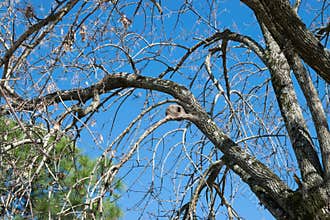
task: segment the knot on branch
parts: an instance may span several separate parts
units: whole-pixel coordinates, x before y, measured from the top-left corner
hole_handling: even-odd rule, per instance
[[[174,120],[181,120],[186,119],[192,121],[196,117],[191,114],[187,114],[183,107],[181,106],[176,104],[172,104],[167,107],[165,114],[167,118]]]

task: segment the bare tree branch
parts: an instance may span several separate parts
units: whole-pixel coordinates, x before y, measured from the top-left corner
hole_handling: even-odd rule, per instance
[[[330,53],[310,31],[306,27],[291,7],[288,0],[253,0],[253,1],[241,0],[254,11],[259,20],[262,20],[274,38],[279,44],[281,48],[285,48],[286,41],[291,41],[299,56],[315,70],[326,81],[330,84]]]
[[[303,180],[308,184],[308,187],[312,187],[321,183],[322,182],[323,170],[319,161],[316,151],[301,110],[299,106],[297,97],[294,90],[290,74],[290,67],[283,53],[266,28],[263,28],[264,34],[268,48],[269,55],[268,56],[268,66],[272,75],[272,82],[276,95],[291,141],[300,168]]]
[[[267,198],[277,202],[272,209],[280,209],[284,208],[286,199],[291,192],[287,186],[269,169],[255,158],[242,150],[239,146],[220,130],[217,126],[209,117],[188,89],[171,81],[157,78],[145,77],[140,75],[120,73],[118,74],[108,75],[93,86],[83,89],[76,89],[57,92],[26,102],[25,108],[32,108],[38,103],[47,103],[50,105],[61,101],[76,100],[86,101],[94,96],[95,90],[100,94],[105,93],[117,88],[123,88],[132,87],[157,90],[172,95],[183,106],[186,112],[194,116],[193,121],[196,125],[212,142],[215,146],[223,152],[226,158],[226,165],[232,168],[237,167],[245,172],[238,173],[245,182],[253,188],[258,197],[267,195]]]
[[[323,165],[325,172],[325,179],[328,179],[330,174],[330,138],[329,127],[323,107],[320,99],[313,83],[306,69],[302,63],[300,58],[293,50],[289,48],[283,51],[286,53],[289,61],[298,82],[303,92],[307,102],[307,104],[311,112],[317,134],[322,156]]]
[[[56,13],[51,14],[46,18],[41,20],[37,23],[33,25],[26,31],[14,42],[12,48],[11,46],[3,57],[0,62],[0,66],[7,63],[10,58],[12,55],[17,49],[17,48],[21,46],[23,42],[29,38],[32,34],[38,31],[43,27],[44,27],[50,23],[53,22],[56,24],[58,22],[79,2],[78,0],[71,0],[61,9]]]

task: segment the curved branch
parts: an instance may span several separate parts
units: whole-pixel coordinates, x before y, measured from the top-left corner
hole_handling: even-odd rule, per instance
[[[76,89],[61,91],[28,101],[26,103],[25,108],[31,108],[39,103],[43,103],[49,105],[62,101],[79,100],[87,101],[93,97],[96,91],[100,94],[105,93],[117,88],[126,88],[131,87],[156,90],[171,95],[178,100],[179,104],[182,105],[186,112],[194,116],[189,118],[212,142],[218,149],[224,153],[224,157],[227,165],[237,173],[251,188],[261,200],[266,197],[271,201],[266,204],[270,210],[285,210],[286,198],[291,192],[287,185],[275,174],[271,170],[258,160],[244,151],[231,139],[218,128],[215,122],[211,119],[192,94],[187,88],[171,81],[157,78],[145,77],[140,75],[121,73],[106,76],[97,83],[89,87],[82,89]]]
[[[188,211],[189,219],[193,219],[194,216],[196,216],[196,212],[197,204],[200,194],[205,187],[209,187],[210,189],[213,187],[214,183],[215,180],[223,166],[224,165],[222,160],[220,159],[221,160],[214,162],[216,163],[212,163],[209,167],[203,174],[200,178],[197,186],[190,201],[189,207]]]
[[[244,44],[250,49],[254,51],[259,57],[263,57],[264,55],[264,51],[262,47],[255,41],[251,38],[247,36],[242,35],[232,32],[228,29],[226,29],[222,32],[218,32],[207,38],[202,40],[190,48],[183,48],[187,50],[187,51],[176,65],[175,67],[170,67],[159,75],[160,78],[163,78],[167,73],[171,71],[176,72],[183,64],[188,57],[195,51],[200,47],[203,46],[205,47],[210,45],[223,39],[229,40],[233,40]]]
[[[273,38],[269,33],[264,33],[266,39],[266,43],[268,47],[267,50],[263,49],[257,42],[246,36],[231,32],[230,30],[226,30],[223,32],[219,33],[215,39],[220,39],[231,40],[242,43],[256,53],[256,54],[269,69],[271,73],[273,85],[283,117],[284,117],[290,138],[297,157],[304,181],[309,182],[313,185],[315,183],[319,183],[321,179],[322,169],[320,164],[311,139],[300,108],[297,101],[297,98],[293,89],[293,85],[289,75],[290,68],[285,57],[281,52]],[[268,29],[263,28],[263,32],[268,31]],[[288,92],[291,95],[287,95]]]
[[[205,45],[209,45],[213,43],[222,39],[230,40],[242,43],[251,50],[255,52],[257,56],[261,57],[260,58],[264,57],[265,53],[265,52],[261,45],[259,44],[254,40],[251,37],[243,35],[233,32],[228,29],[227,29],[222,32],[219,32],[214,35],[214,37],[212,37],[208,38],[208,43]]]

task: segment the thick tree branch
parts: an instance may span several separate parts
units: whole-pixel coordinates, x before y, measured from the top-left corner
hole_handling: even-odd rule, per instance
[[[330,178],[330,136],[329,127],[325,113],[320,99],[312,81],[309,75],[300,58],[291,48],[287,48],[284,52],[292,68],[296,78],[303,92],[306,99],[307,104],[310,110],[317,134],[318,139],[321,151],[323,165],[325,172],[325,178],[328,179]]]
[[[266,65],[268,66],[272,77],[272,83],[285,124],[296,156],[303,180],[308,185],[306,186],[311,187],[321,183],[323,172],[312,140],[310,135],[300,107],[298,101],[290,74],[290,67],[286,58],[276,42],[271,35],[266,27],[264,27],[261,23],[268,50]]]
[[[227,39],[242,43],[250,49],[254,51],[269,69],[271,73],[273,85],[283,117],[285,120],[289,135],[298,160],[298,163],[301,170],[304,181],[308,182],[312,185],[321,182],[322,169],[315,150],[305,122],[295,94],[292,81],[290,77],[290,67],[284,55],[268,31],[264,26],[263,31],[268,33],[264,34],[266,39],[268,50],[265,51],[260,45],[252,40],[248,37],[226,30],[223,32],[218,34],[216,39]]]
[[[317,184],[321,182],[322,170],[319,160],[305,122],[295,94],[292,81],[290,77],[290,67],[284,55],[268,31],[266,27],[262,29],[268,33],[264,34],[266,39],[268,50],[266,51],[256,42],[249,37],[234,33],[229,30],[216,34],[213,40],[221,40],[219,39],[231,40],[242,43],[250,49],[254,51],[269,69],[271,73],[273,85],[283,117],[285,120],[288,131],[293,147],[295,150],[299,166],[302,173],[303,180],[310,183],[312,185]]]
[[[269,69],[272,75],[272,81],[277,81],[274,87],[275,92],[277,91],[279,99],[283,100],[286,102],[281,101],[280,108],[286,113],[283,117],[287,120],[286,123],[290,136],[290,137],[295,149],[297,157],[299,157],[298,162],[300,160],[299,164],[302,168],[303,178],[308,184],[304,183],[304,187],[311,187],[312,185],[316,185],[322,181],[322,169],[310,136],[303,118],[301,110],[294,95],[292,96],[288,95],[282,91],[290,91],[290,93],[295,94],[289,72],[290,68],[284,55],[280,55],[281,51],[276,42],[269,36],[267,41],[275,43],[276,49],[273,44],[271,49],[268,47],[266,51],[259,45],[248,37],[226,30],[222,34],[217,36],[221,39],[224,38],[243,43],[247,47],[255,52]],[[284,218],[289,213],[290,216],[296,216],[297,213],[290,213],[290,208],[285,209],[288,213],[284,211],[279,209],[273,209],[275,201],[267,197],[258,197],[262,202],[273,214],[279,218]],[[320,188],[318,196],[319,194],[326,202],[328,194],[324,192],[324,188]],[[299,206],[291,202],[289,197],[287,207],[294,205]],[[258,196],[258,187],[254,188],[250,187]],[[237,167],[236,172],[242,172],[242,176],[244,176],[244,171]],[[312,205],[301,204],[302,207],[307,207]],[[286,73],[284,78],[283,71]],[[281,59],[277,59],[278,56]],[[303,211],[306,208],[302,208]]]
[[[243,180],[253,188],[258,197],[266,197],[272,199],[273,203],[270,203],[275,207],[269,207],[272,209],[284,209],[286,197],[292,192],[285,183],[267,167],[259,161],[241,149],[238,145],[219,129],[212,119],[208,115],[188,89],[171,81],[157,78],[145,77],[140,75],[120,73],[106,76],[97,83],[90,87],[82,89],[76,89],[57,92],[38,98],[26,102],[25,108],[33,108],[41,102],[45,105],[49,105],[63,101],[76,100],[86,101],[94,96],[96,90],[100,94],[106,93],[117,88],[126,88],[131,87],[156,90],[171,95],[177,99],[184,108],[186,112],[194,116],[190,118],[195,124],[212,142],[216,147],[224,153],[226,160],[226,164],[231,168],[242,170],[239,174]]]
[[[326,82],[330,83],[330,52],[326,50],[317,38],[307,29],[305,25],[300,19],[292,8],[287,0],[240,0],[243,2],[253,10],[259,21],[262,21],[268,29],[281,48],[284,48],[287,41],[291,41],[299,56],[319,74]]]

